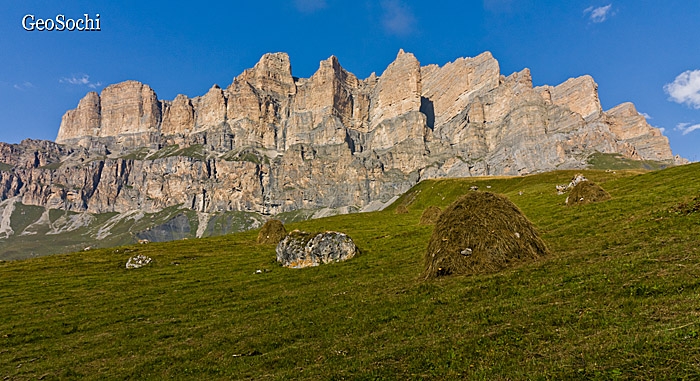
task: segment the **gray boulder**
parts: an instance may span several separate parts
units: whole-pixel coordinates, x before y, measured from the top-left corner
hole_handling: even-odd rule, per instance
[[[283,266],[291,268],[301,268],[315,266],[328,263],[344,261],[353,257],[357,254],[358,249],[351,238],[343,233],[331,231],[320,233],[311,233],[295,230],[280,241],[276,249],[277,259]]]

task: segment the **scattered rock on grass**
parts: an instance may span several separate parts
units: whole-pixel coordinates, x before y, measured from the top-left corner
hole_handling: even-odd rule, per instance
[[[561,195],[572,189],[577,185],[588,180],[583,174],[576,174],[572,179],[569,184],[565,185],[556,185],[557,195]]]
[[[134,269],[143,267],[151,263],[152,259],[152,258],[146,256],[141,254],[140,254],[133,257],[129,258],[126,264],[126,269]]]

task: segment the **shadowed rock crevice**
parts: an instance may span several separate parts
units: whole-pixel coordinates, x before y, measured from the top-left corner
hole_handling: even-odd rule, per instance
[[[434,129],[435,125],[435,115],[433,103],[432,101],[425,97],[421,97],[421,101],[420,112],[426,115],[426,124],[430,129]]]

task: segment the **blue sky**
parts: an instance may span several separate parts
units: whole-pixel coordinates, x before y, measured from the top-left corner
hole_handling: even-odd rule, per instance
[[[489,50],[499,62],[504,75],[530,67],[535,85],[556,85],[571,77],[589,74],[595,78],[604,110],[629,100],[669,137],[674,152],[692,160],[700,160],[700,2],[695,0],[675,1],[638,0],[544,1],[527,0],[431,1],[386,0],[371,1],[309,0],[227,1],[223,2],[137,1],[7,1],[0,2],[0,141],[16,143],[25,138],[54,140],[64,111],[74,108],[87,91],[99,91],[107,85],[131,79],[149,84],[161,99],[173,99],[179,92],[192,97],[204,94],[214,83],[224,87],[245,69],[253,66],[264,53],[281,51],[290,54],[294,76],[309,77],[318,67],[319,61],[335,54],[346,69],[365,79],[372,72],[381,73],[401,49],[414,53],[422,65],[434,63],[442,65],[459,57],[472,57]],[[25,32],[21,20],[27,13],[46,19],[61,14],[77,20],[87,13],[93,18],[100,13],[101,32]]]

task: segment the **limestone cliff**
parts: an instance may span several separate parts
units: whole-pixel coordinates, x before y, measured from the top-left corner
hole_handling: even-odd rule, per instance
[[[503,77],[497,61],[487,52],[472,58],[460,58],[445,65],[421,65],[415,56],[402,50],[381,75],[360,79],[343,68],[335,56],[321,62],[317,71],[309,78],[294,78],[289,58],[285,53],[265,54],[253,68],[244,71],[225,89],[214,84],[206,94],[192,98],[180,94],[173,100],[159,100],[151,87],[133,80],[108,86],[99,94],[90,92],[62,118],[56,142],[26,141],[18,145],[0,144],[0,195],[2,200],[15,198],[24,204],[91,213],[140,211],[155,212],[176,204],[201,213],[241,211],[274,214],[302,209],[361,208],[375,202],[388,200],[425,178],[450,176],[517,175],[556,169],[586,167],[586,158],[594,152],[622,154],[625,158],[674,162],[668,140],[642,118],[632,104],[626,103],[604,112],[600,105],[597,85],[589,75],[570,79],[558,86],[533,87],[529,69]]]

